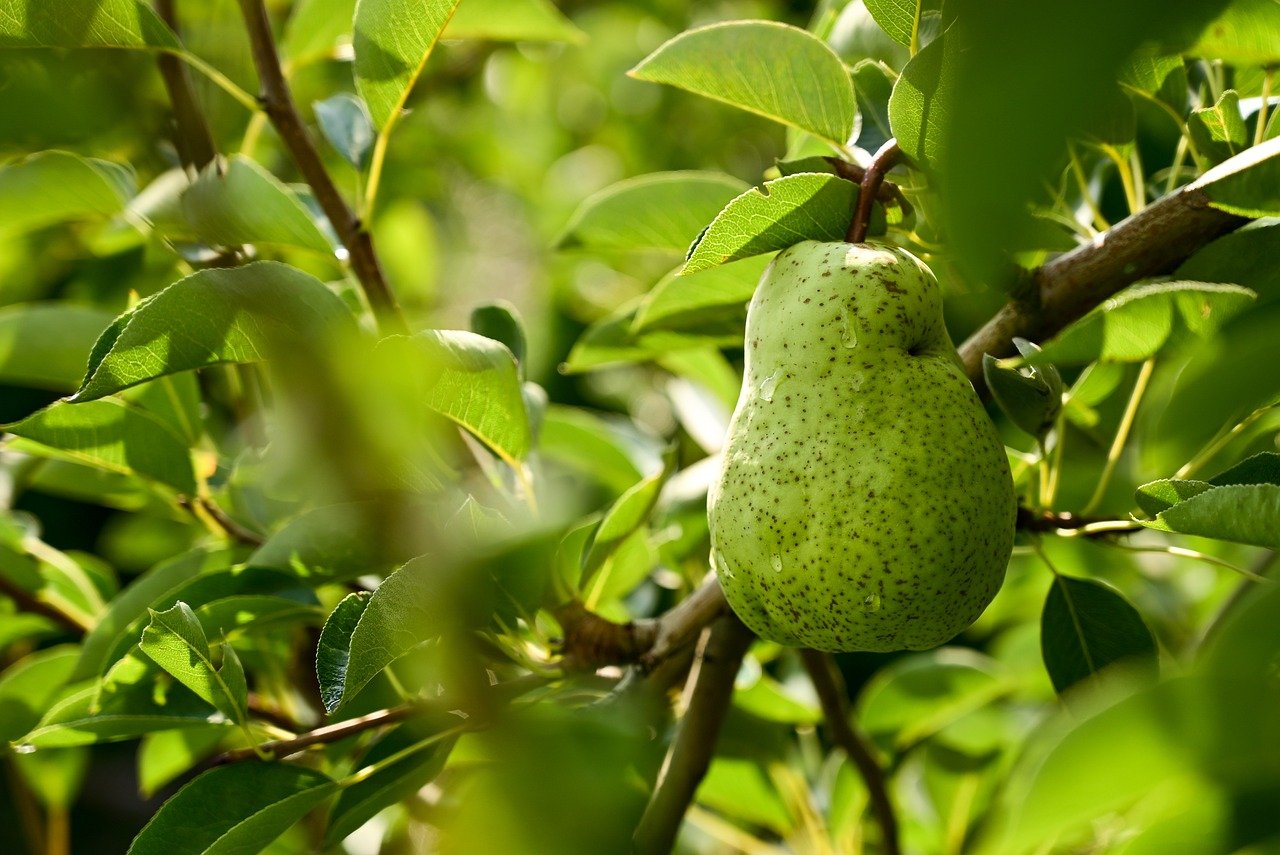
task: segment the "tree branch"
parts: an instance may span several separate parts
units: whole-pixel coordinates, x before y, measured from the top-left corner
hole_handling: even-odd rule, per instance
[[[832,655],[806,649],[801,651],[801,656],[818,695],[830,735],[835,743],[840,746],[854,763],[868,789],[872,811],[881,832],[881,838],[886,855],[897,855],[901,852],[896,814],[887,790],[884,772],[877,761],[871,748],[849,721],[848,697],[843,678]]]
[[[198,171],[212,161],[216,155],[216,149],[212,133],[194,91],[187,67],[175,54],[162,52],[157,55],[157,63],[174,111],[175,131],[175,144],[182,164],[189,169]],[[172,0],[156,0],[155,9],[158,16],[175,33],[181,34]]]
[[[1012,352],[1012,338],[1018,336],[1042,342],[1127,285],[1147,277],[1168,273],[1207,243],[1246,224],[1249,220],[1210,207],[1206,192],[1190,186],[1164,197],[1119,223],[1089,243],[1053,259],[1030,274],[1023,293],[1011,300],[986,324],[966,340],[958,350],[970,381],[982,389],[982,355],[1005,356]]]
[[[704,636],[695,664],[686,684],[687,708],[678,725],[676,736],[668,751],[652,796],[634,835],[635,852],[639,855],[665,855],[671,851],[684,816],[710,764],[719,733],[731,701],[736,676],[754,636],[734,614],[728,613],[719,619]]]
[[[301,174],[312,189],[317,200],[348,252],[350,265],[385,333],[403,333],[408,328],[383,273],[369,233],[342,196],[325,167],[318,151],[300,116],[281,67],[269,18],[262,0],[239,0],[261,86],[260,102]]]
[[[0,576],[0,593],[11,598],[20,610],[48,618],[77,636],[83,636],[90,628],[75,616],[41,599],[18,586],[7,578]]]
[[[419,703],[407,703],[399,706],[376,711],[363,716],[314,729],[290,739],[279,740],[263,743],[256,752],[253,746],[227,751],[215,759],[213,766],[249,760],[261,756],[259,752],[273,759],[283,759],[298,753],[312,746],[335,742],[365,731],[395,723],[420,715],[439,711],[436,706]]]
[[[855,213],[846,237],[848,243],[862,243],[866,239],[870,224],[873,205],[878,196],[887,173],[902,158],[902,152],[895,139],[891,138],[883,144],[875,154],[865,171],[861,181]]]

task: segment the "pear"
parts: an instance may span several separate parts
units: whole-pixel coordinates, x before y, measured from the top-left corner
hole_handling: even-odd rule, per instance
[[[885,651],[935,648],[968,627],[989,604],[1002,583],[1013,542],[1017,502],[1003,445],[962,368],[944,324],[940,291],[932,271],[906,250],[884,245],[805,241],[781,252],[766,270],[750,303],[746,324],[744,383],[729,429],[720,477],[710,490],[708,502],[712,562],[730,606],[748,627],[766,640],[829,651]]]

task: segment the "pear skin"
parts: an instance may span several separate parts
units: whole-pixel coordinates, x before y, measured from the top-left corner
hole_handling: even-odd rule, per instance
[[[1017,501],[1003,444],[964,372],[944,324],[940,289],[931,271],[909,252],[889,245],[803,242],[780,253],[763,275],[747,312],[744,383],[729,429],[720,476],[708,498],[712,562],[730,606],[749,628],[766,640],[827,651],[926,650],[946,642],[976,621],[1001,586],[1013,544]]]

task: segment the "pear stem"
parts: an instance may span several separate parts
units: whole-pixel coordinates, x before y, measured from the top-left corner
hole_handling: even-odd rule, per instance
[[[848,243],[862,243],[866,239],[870,224],[873,205],[887,174],[902,158],[902,152],[895,139],[891,137],[875,154],[864,172],[858,196],[856,209],[846,237]]]

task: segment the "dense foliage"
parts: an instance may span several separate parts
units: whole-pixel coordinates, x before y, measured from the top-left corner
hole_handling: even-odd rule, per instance
[[[1258,853],[1280,846],[1280,595],[1268,579],[1280,542],[1280,5],[1274,0],[1003,2],[960,0],[683,1],[667,0],[0,0],[0,797],[4,852],[148,852],[767,853]],[[706,505],[741,380],[745,307],[773,253],[805,240],[843,241],[865,189],[860,226],[925,260],[941,280],[950,335],[1004,442],[1019,498],[1017,546],[995,603],[947,646],[925,652],[821,654],[752,639],[727,609],[712,571]]]

